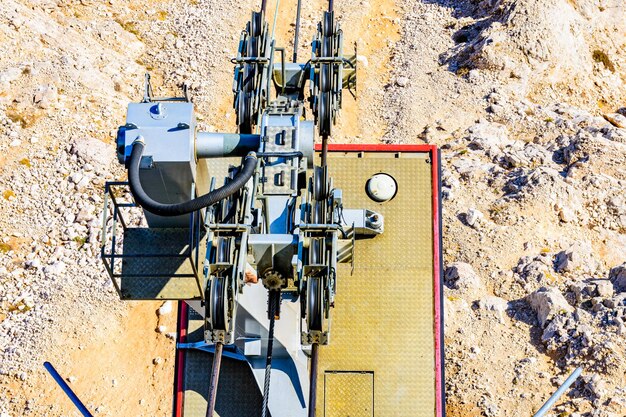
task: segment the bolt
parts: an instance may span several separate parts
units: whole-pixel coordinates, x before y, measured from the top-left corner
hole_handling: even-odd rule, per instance
[[[370,223],[371,227],[375,229],[379,229],[380,228],[382,224],[380,216],[378,214],[374,214],[370,216]]]

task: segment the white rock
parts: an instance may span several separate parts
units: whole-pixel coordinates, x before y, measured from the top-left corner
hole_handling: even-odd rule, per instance
[[[114,147],[94,138],[83,138],[75,140],[72,144],[71,153],[75,155],[87,163],[89,163],[97,169],[107,168],[113,160],[115,155],[115,151]]]
[[[10,148],[11,147],[15,147],[20,146],[22,142],[18,139],[15,139],[9,143]]]
[[[38,259],[33,259],[25,262],[25,267],[29,269],[34,268],[32,269],[37,269],[41,267],[41,261]]]
[[[557,211],[560,220],[565,223],[571,223],[577,220],[576,212],[573,208],[564,205],[559,202],[555,205],[555,210]]]
[[[11,25],[13,25],[15,29],[19,29],[23,24],[24,22],[22,18],[18,16],[17,16],[12,19],[11,20]]]
[[[366,56],[362,55],[358,55],[357,57],[357,61],[359,65],[361,65],[365,68],[369,67],[368,66],[368,60]]]
[[[606,381],[598,374],[594,373],[583,377],[585,384],[585,388],[597,399],[601,399],[607,396],[607,391]]]
[[[480,309],[488,310],[492,311],[503,312],[507,310],[509,305],[508,301],[502,298],[495,296],[487,296],[481,299],[480,299],[478,304]]]
[[[516,143],[508,137],[509,133],[506,127],[500,124],[482,121],[468,128],[469,134],[467,138],[470,142],[470,148],[475,149],[484,150],[489,157],[494,157],[502,154],[504,148]]]
[[[609,280],[593,280],[592,283],[596,285],[596,290],[598,294],[598,296],[605,298],[610,298],[614,295],[613,286]]]
[[[43,109],[49,108],[56,101],[58,96],[56,87],[52,85],[43,85],[39,86],[34,96],[33,101],[39,107]]]
[[[444,275],[446,282],[451,288],[458,289],[479,289],[482,285],[481,280],[470,264],[461,262],[455,262],[450,264],[446,270]]]
[[[76,189],[80,191],[84,190],[90,183],[91,182],[91,178],[89,176],[85,176],[77,183],[76,184]]]
[[[171,313],[173,308],[172,305],[172,301],[168,300],[169,301],[165,301],[159,308],[158,311],[158,315],[161,316],[167,315]]]
[[[69,176],[69,181],[76,184],[77,183],[83,178],[83,175],[77,171]]]
[[[409,78],[404,76],[399,76],[401,77],[397,77],[396,82],[397,85],[401,87],[405,87],[407,86],[409,82]]]
[[[66,266],[64,262],[61,261],[57,261],[52,264],[47,266],[43,269],[44,274],[49,275],[58,275],[62,273],[65,270]]]
[[[155,357],[152,362],[154,365],[158,365],[162,363],[163,361],[164,360],[160,357]]]
[[[165,333],[167,331],[167,327],[164,325],[159,325],[157,328],[157,332],[160,333]]]
[[[484,214],[480,211],[476,209],[472,208],[471,207],[466,214],[466,221],[470,226],[475,227],[484,220]]]
[[[94,218],[91,214],[93,207],[91,206],[86,206],[81,209],[76,217],[74,221],[77,223],[85,223],[93,219]]]
[[[22,302],[25,306],[29,308],[33,308],[35,305],[35,303],[32,297],[30,296],[26,296],[22,301]]]
[[[67,223],[69,224],[74,222],[76,217],[72,212],[68,210],[64,215],[63,217],[66,222]]]
[[[581,241],[574,244],[567,249],[557,254],[556,259],[556,271],[561,272],[593,273],[598,269],[599,265],[598,261],[593,257],[593,250],[590,243],[585,241]]]
[[[558,289],[553,287],[547,288],[543,287],[527,296],[527,300],[532,308],[537,314],[537,318],[541,326],[544,327],[548,321],[552,320],[555,316],[564,312],[573,312],[574,308],[569,304]]]

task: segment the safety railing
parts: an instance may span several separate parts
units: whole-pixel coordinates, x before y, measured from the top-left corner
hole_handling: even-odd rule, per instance
[[[149,222],[143,210],[134,203],[127,182],[106,182],[105,187],[101,249],[101,257],[108,273],[121,299],[130,300],[169,299],[199,299],[203,297],[202,284],[198,267],[205,256],[202,241],[204,233],[200,212],[194,212],[184,216],[189,216],[188,227],[150,227]]]

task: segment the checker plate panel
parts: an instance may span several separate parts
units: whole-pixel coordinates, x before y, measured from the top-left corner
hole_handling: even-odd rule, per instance
[[[435,375],[433,257],[432,168],[427,153],[403,153],[399,158],[395,152],[329,152],[329,168],[335,187],[342,188],[345,208],[369,208],[385,215],[385,231],[383,235],[357,241],[355,255],[355,270],[351,276],[351,264],[340,264],[338,274],[338,290],[332,317],[330,345],[320,347],[317,413],[318,417],[402,416],[435,417]],[[223,358],[216,414],[222,417],[259,416],[262,398],[247,365]],[[206,395],[212,355],[192,350],[185,352],[184,417],[203,417],[206,412]],[[375,203],[365,193],[365,182],[379,171],[392,175],[398,183],[398,194],[387,203]],[[202,319],[189,308],[188,342],[202,340]],[[211,174],[224,173],[230,160],[218,159],[209,163]]]
[[[432,169],[428,153],[403,154],[397,159],[395,153],[382,153],[330,152],[328,164],[335,187],[342,188],[345,208],[368,208],[382,213],[385,218],[385,230],[383,234],[372,239],[358,240],[356,244],[354,273],[350,275],[350,265],[341,264],[339,268],[335,306],[332,312],[331,340],[329,345],[320,347],[318,383],[318,391],[326,394],[318,396],[317,411],[332,409],[340,396],[338,385],[322,386],[327,371],[361,371],[374,372],[374,416],[400,416],[431,417],[435,415],[435,370],[432,193]],[[365,184],[370,177],[381,171],[394,177],[398,184],[398,194],[389,202],[376,203],[366,195]],[[347,417],[353,414],[325,413],[325,417],[336,416]]]
[[[325,375],[325,408],[324,413],[325,417],[372,417],[374,412],[373,396],[374,392],[374,375],[370,373],[342,372],[327,372]]]

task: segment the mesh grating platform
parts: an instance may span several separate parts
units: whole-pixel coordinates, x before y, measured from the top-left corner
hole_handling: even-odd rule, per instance
[[[203,293],[198,272],[199,265],[205,254],[204,234],[201,225],[201,215],[197,212],[185,216],[190,227],[169,227],[165,228],[147,227],[147,218],[144,211],[131,200],[128,182],[107,182],[105,186],[104,213],[101,243],[101,257],[121,300],[156,300],[169,299],[180,300],[201,299]]]

